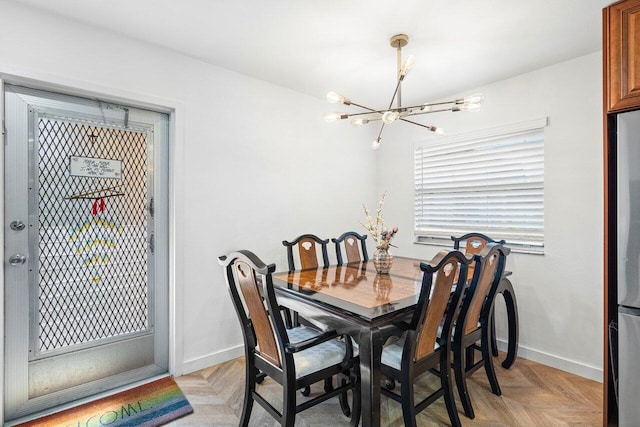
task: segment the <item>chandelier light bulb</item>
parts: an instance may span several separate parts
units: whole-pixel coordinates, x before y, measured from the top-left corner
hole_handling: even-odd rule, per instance
[[[444,129],[439,127],[432,127],[433,132],[438,135],[444,135],[445,133]]]
[[[421,111],[424,112],[429,112],[433,111],[433,106],[429,104],[423,104]]]
[[[397,120],[399,116],[399,113],[395,111],[386,111],[382,116],[382,121],[386,124],[390,124]]]
[[[407,58],[403,61],[400,72],[401,76],[405,76],[408,73],[414,62],[414,56],[410,55],[406,57]]]
[[[360,126],[369,123],[369,121],[368,119],[358,118],[357,119],[353,119],[351,123],[355,126]]]
[[[332,112],[328,112],[330,113],[325,113],[323,117],[326,122],[335,122],[339,120],[344,119],[348,117],[348,113]]]
[[[381,138],[379,137],[375,140],[374,140],[371,146],[372,149],[377,151],[378,150],[379,150],[381,143]]]
[[[479,103],[473,103],[471,104],[463,104],[459,106],[459,109],[465,111],[476,111],[480,109],[482,105]]]
[[[468,96],[463,99],[463,104],[468,106],[469,105],[478,105],[482,102],[483,98],[483,94],[477,93],[479,94],[473,94]]]
[[[348,105],[350,104],[350,100],[343,96],[334,92],[328,92],[326,96],[327,101],[331,103],[339,103]]]

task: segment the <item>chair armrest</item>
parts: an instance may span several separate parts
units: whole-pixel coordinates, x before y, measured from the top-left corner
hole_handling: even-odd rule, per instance
[[[292,328],[291,312],[290,311],[287,307],[281,305],[280,304],[279,309],[282,314],[283,319],[286,327],[288,329]]]
[[[290,343],[285,346],[285,351],[289,353],[294,353],[302,351],[327,341],[336,338],[340,335],[334,330],[323,333],[317,336],[300,342],[294,343]]]

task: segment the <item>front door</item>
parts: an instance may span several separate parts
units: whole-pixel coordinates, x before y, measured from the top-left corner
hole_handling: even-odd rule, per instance
[[[5,420],[11,420],[167,372],[168,362],[167,169],[168,115],[92,99],[73,97],[7,85],[5,89],[5,172],[4,229],[5,337],[4,396]]]

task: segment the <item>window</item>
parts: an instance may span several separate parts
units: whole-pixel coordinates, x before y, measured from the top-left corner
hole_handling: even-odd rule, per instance
[[[544,246],[544,135],[547,118],[459,136],[447,137],[434,141],[418,144],[415,148],[415,241],[419,243],[450,244],[450,235],[458,236],[470,232],[481,232],[497,240],[503,239],[515,250],[542,253]]]

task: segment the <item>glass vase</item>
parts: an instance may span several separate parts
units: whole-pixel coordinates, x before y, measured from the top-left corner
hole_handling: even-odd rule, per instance
[[[382,274],[388,274],[392,265],[393,257],[389,250],[381,248],[377,248],[373,255],[373,262],[377,273]]]

